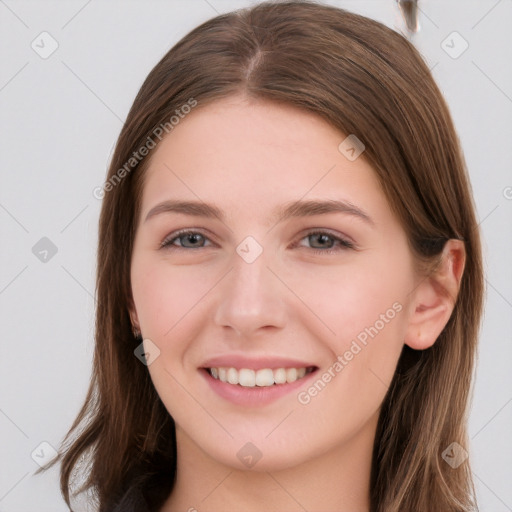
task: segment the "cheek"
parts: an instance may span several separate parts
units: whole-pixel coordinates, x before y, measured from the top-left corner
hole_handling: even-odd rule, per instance
[[[196,268],[172,265],[164,261],[150,261],[146,262],[141,258],[133,261],[131,274],[133,295],[138,317],[145,336],[163,343],[176,330],[181,326],[189,315],[196,316],[202,304],[215,283],[214,275],[205,268]]]
[[[298,396],[299,403],[306,404],[316,402],[314,413],[327,420],[326,404],[331,403],[345,404],[352,411],[372,412],[379,406],[392,379],[403,345],[408,323],[409,294],[413,286],[413,274],[408,252],[389,258],[381,257],[357,266],[319,268],[314,274],[303,272],[300,279],[296,278],[292,285],[303,302],[308,305],[309,311],[296,316],[295,320],[300,321],[329,350],[331,359],[326,368],[322,368],[315,385],[310,389],[304,390],[302,397]],[[339,415],[331,410],[330,414]]]
[[[350,276],[340,276],[324,287],[325,292],[315,305],[324,323],[330,327],[334,334],[313,321],[309,322],[310,331],[323,334],[320,339],[331,355],[331,361],[319,371],[316,379],[296,394],[301,412],[300,428],[313,434],[322,430],[327,443],[340,436],[341,429],[346,439],[356,434],[379,409],[391,383],[402,348],[407,325],[407,300],[408,284],[406,280],[383,278],[378,279],[370,272],[358,274],[351,272]],[[391,286],[386,286],[387,280]]]
[[[208,303],[208,293],[215,284],[216,280],[213,272],[198,268],[172,265],[165,261],[158,261],[140,256],[133,261],[131,276],[134,301],[144,338],[149,339],[158,347],[158,355],[148,367],[154,386],[169,412],[175,420],[180,420],[185,410],[192,420],[200,424],[204,419],[202,409],[194,407],[187,389],[192,389],[190,381],[196,370],[188,363],[187,354],[204,327],[200,320],[206,318]]]
[[[351,341],[358,338],[362,343],[377,336],[382,342],[396,340],[397,345],[403,342],[407,317],[408,296],[414,285],[413,275],[408,257],[398,258],[391,259],[383,257],[362,259],[358,265],[318,266],[312,272],[305,269],[301,271],[290,270],[285,279],[300,300],[302,305],[297,302],[297,306],[292,312],[294,321],[306,323],[315,336],[322,336],[327,344],[338,354],[347,349]]]

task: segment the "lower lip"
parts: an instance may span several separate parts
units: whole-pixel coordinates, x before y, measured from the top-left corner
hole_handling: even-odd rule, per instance
[[[270,403],[289,393],[293,392],[308,383],[316,373],[317,369],[292,383],[276,384],[272,386],[261,386],[247,387],[226,383],[212,377],[207,369],[201,369],[200,372],[204,377],[213,391],[223,398],[237,405],[244,406],[262,406]]]

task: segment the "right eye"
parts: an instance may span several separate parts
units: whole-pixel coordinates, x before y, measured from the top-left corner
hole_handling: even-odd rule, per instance
[[[209,240],[199,232],[190,230],[181,230],[181,231],[173,233],[166,237],[160,245],[160,249],[200,249],[204,247],[205,242]]]

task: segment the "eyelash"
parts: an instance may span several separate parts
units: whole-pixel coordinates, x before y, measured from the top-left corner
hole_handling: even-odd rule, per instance
[[[309,248],[316,254],[320,254],[324,255],[337,253],[344,250],[350,249],[354,249],[355,245],[351,241],[337,236],[327,231],[317,230],[312,230],[303,235],[299,242],[308,237],[314,235],[326,235],[339,245],[338,249],[329,248],[327,249]],[[160,245],[160,249],[177,250],[194,250],[201,249],[204,247],[192,248],[188,248],[180,246],[173,246],[172,244],[181,237],[187,235],[201,235],[206,241],[208,238],[200,232],[188,229],[185,229],[172,234],[163,241]],[[296,246],[297,242],[293,245]]]

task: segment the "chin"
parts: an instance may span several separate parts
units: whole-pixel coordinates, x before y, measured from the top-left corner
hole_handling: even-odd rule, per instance
[[[298,451],[297,447],[306,444],[297,442],[292,438],[268,440],[260,435],[256,438],[245,437],[246,440],[241,441],[241,437],[209,447],[201,447],[212,459],[234,470],[250,471],[258,473],[283,471],[298,466],[315,458],[316,454],[308,452]]]

